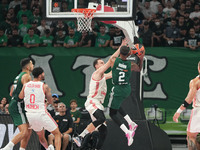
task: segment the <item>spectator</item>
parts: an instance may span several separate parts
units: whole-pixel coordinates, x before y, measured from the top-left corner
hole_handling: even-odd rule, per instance
[[[9,28],[10,28],[10,23],[12,19],[10,13],[7,13],[6,16],[6,20],[1,22],[0,23],[0,28],[4,29],[4,31]]]
[[[158,12],[156,14],[157,18],[159,18],[161,22],[163,22],[165,14],[163,11],[163,7],[160,3],[158,6]]]
[[[59,100],[59,98],[58,94],[54,94],[56,93],[52,94],[52,99],[53,103],[55,101],[61,102]],[[49,104],[47,104],[47,110],[50,111],[54,110],[54,109],[53,105]]]
[[[189,11],[185,11],[185,15],[184,16],[185,20],[185,24],[188,30],[193,27],[193,21],[189,18],[190,12]]]
[[[83,31],[82,34],[82,35],[79,41],[78,46],[81,47],[91,47],[91,41],[90,36],[89,36],[87,31]]]
[[[31,25],[34,31],[34,35],[35,34],[39,36],[40,36],[40,32],[37,28],[37,23],[38,25],[37,21],[33,21]]]
[[[9,15],[10,13],[11,20],[14,19],[16,20],[16,16],[14,8],[10,8],[8,11]]]
[[[180,9],[181,4],[183,4],[184,3],[185,5],[185,0],[176,0],[175,4],[173,6],[176,10]]]
[[[177,20],[173,19],[171,21],[171,26],[166,28],[164,33],[164,37],[166,45],[167,46],[177,46],[177,43],[180,37],[179,30],[176,26],[176,21]]]
[[[46,29],[45,32],[46,35],[41,37],[40,40],[41,46],[50,47],[52,47],[53,40],[53,36],[50,35],[50,29]]]
[[[191,28],[189,32],[189,37],[185,39],[184,43],[184,47],[189,48],[192,50],[196,50],[199,46],[200,48],[200,40],[196,35],[195,37],[195,32],[194,28]]]
[[[58,35],[58,32],[61,28],[65,37],[66,36],[68,35],[68,25],[67,24],[63,24],[65,23],[61,20],[58,20],[57,25],[56,23],[55,27],[53,27],[52,35],[54,36]]]
[[[168,0],[166,6],[163,10],[163,11],[167,17],[168,19],[171,15],[171,13],[176,13],[176,8],[175,10],[172,6],[172,4],[171,0]]]
[[[115,27],[115,34],[112,38],[111,36],[110,44],[110,48],[111,47],[114,49],[118,49],[122,42],[122,41],[125,37],[122,31],[123,30],[118,29],[120,28]]]
[[[4,29],[1,29],[0,27],[0,47],[4,47],[8,45],[7,44],[8,39],[6,35],[5,34]]]
[[[30,9],[33,10],[36,8],[39,8],[41,11],[42,5],[42,0],[33,0],[31,1],[31,5]]]
[[[34,35],[34,30],[35,29],[31,28],[28,30],[28,34],[25,35],[23,39],[24,46],[27,48],[38,47],[40,42],[39,36],[35,34]]]
[[[31,29],[31,24],[28,23],[28,19],[26,15],[22,15],[22,21],[23,23],[19,25],[19,28],[20,34],[23,38],[27,33],[27,32],[29,29],[30,27]]]
[[[183,16],[184,18],[185,8],[185,4],[183,3],[180,4],[180,9],[177,10],[177,15],[178,17]]]
[[[7,97],[3,97],[0,104],[0,114],[5,114],[5,106],[6,106],[8,102],[6,98]]]
[[[61,29],[58,30],[58,35],[55,36],[53,43],[54,43],[54,47],[63,47],[65,38],[65,35],[63,34],[63,30]]]
[[[70,10],[68,8],[68,2],[66,1],[62,1],[61,12],[70,12]],[[78,8],[80,8],[79,6]]]
[[[142,42],[145,47],[149,47],[153,45],[152,40],[152,32],[150,28],[149,30],[149,23],[150,22],[146,21],[144,23],[144,28],[143,29],[139,34],[139,35],[142,40]]]
[[[141,21],[145,19],[145,18],[139,7],[137,7],[136,10],[136,22],[135,20],[136,25],[138,25],[138,21]]]
[[[11,20],[10,25],[10,27],[6,29],[5,34],[7,35],[8,39],[11,38],[13,33],[12,34],[13,29],[17,28],[18,30],[18,27],[15,20]]]
[[[183,27],[186,28],[187,28],[185,25],[185,21],[184,16],[180,16],[178,19],[177,27],[179,28],[179,29]]]
[[[78,105],[76,100],[74,99],[73,98],[70,102],[70,109],[71,107],[70,113],[73,120],[73,123],[77,125],[80,123],[81,114],[79,110],[77,110]]]
[[[45,30],[48,29],[50,30],[50,26],[46,25],[46,20],[41,20],[41,25],[36,28],[40,31],[40,36],[43,37],[41,36],[45,36]]]
[[[74,47],[78,47],[78,38],[79,37],[75,36],[75,32],[73,28],[70,28],[69,31],[69,35],[67,36],[66,37],[64,41],[64,47],[69,48]]]
[[[178,42],[178,47],[184,47],[184,43],[185,39],[187,36],[187,30],[185,26],[183,26],[179,28],[180,30],[180,40]]]
[[[194,11],[191,13],[190,14],[189,18],[193,20],[195,17],[200,18],[200,11],[199,4],[197,2],[194,7]]]
[[[56,122],[58,125],[58,127],[61,133],[62,141],[62,150],[66,150],[66,149],[68,145],[69,141],[71,141],[71,137],[70,133],[71,134],[73,130],[73,121],[71,117],[71,116],[66,114],[66,105],[64,103],[60,103],[59,102],[58,107],[59,114],[53,117]],[[54,139],[54,135],[50,134],[48,137],[48,143],[54,145],[53,143]]]
[[[110,36],[105,33],[105,27],[106,26],[102,25],[100,27],[100,32],[97,32],[93,31],[93,32],[96,37],[95,47],[107,47],[108,46],[110,41],[108,40],[110,40]]]
[[[150,2],[149,1],[145,1],[145,3],[144,7],[139,8],[142,10],[142,14],[143,13],[146,20],[149,20],[152,15],[153,11],[152,13],[150,6]]]
[[[95,45],[96,37],[94,33],[95,32],[99,32],[99,30],[98,26],[97,26],[95,21],[92,21],[91,24],[92,32],[89,32],[89,34],[91,41],[91,47],[94,47]],[[94,31],[94,32],[93,33],[93,31]]]
[[[193,10],[193,8],[191,0],[186,0],[185,6],[186,12],[187,10],[190,14]]]
[[[200,38],[200,27],[199,23],[195,24],[197,23],[194,24],[195,33],[198,38]]]
[[[155,21],[155,24],[153,28],[152,29],[152,33],[153,31],[152,35],[153,39],[151,40],[153,40],[152,44],[154,45],[152,46],[163,46],[164,45],[164,41],[163,37],[164,33],[164,26],[161,22],[160,19],[157,18]]]
[[[35,7],[33,11],[33,16],[32,14],[31,22],[36,22],[38,27],[41,23],[41,15],[39,7]]]
[[[17,27],[16,29],[15,27],[12,31],[12,35],[8,40],[8,46],[11,47],[21,47],[23,43],[22,44],[23,38],[19,35]]]
[[[115,37],[115,27],[113,26],[112,25],[109,29],[109,33],[108,34],[110,37],[111,39],[114,35]]]
[[[26,15],[28,19],[27,21],[29,21],[26,23],[31,23],[32,13],[31,11],[27,9],[27,3],[26,2],[22,2],[21,5],[21,9],[17,14],[17,19],[20,25],[21,23],[22,25],[23,20],[22,19],[22,15]]]
[[[58,105],[60,102],[60,100],[54,100],[53,103],[53,110],[49,111],[49,112],[51,115],[53,117],[59,114]]]
[[[162,0],[162,3],[165,7],[167,4],[167,3],[169,0]],[[170,0],[171,2],[172,6],[174,6],[174,4],[175,4],[177,0]]]
[[[158,5],[161,3],[157,0],[151,0],[150,3],[150,8],[152,12],[156,14],[158,11]]]

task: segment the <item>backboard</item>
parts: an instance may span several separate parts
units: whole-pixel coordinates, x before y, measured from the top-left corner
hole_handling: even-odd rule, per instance
[[[60,18],[67,19],[77,19],[72,11],[71,13],[71,9],[78,8],[90,8],[97,9],[96,13],[94,15],[94,19],[101,20],[133,20],[135,19],[136,9],[136,1],[138,0],[45,0],[46,5],[45,16],[46,18],[51,19],[62,19]],[[108,8],[106,7],[109,7],[113,10],[107,9]]]

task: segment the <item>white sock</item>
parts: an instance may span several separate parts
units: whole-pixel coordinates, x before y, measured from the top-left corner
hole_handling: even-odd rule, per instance
[[[11,141],[3,148],[8,149],[12,149],[14,147],[14,143]]]
[[[123,123],[120,127],[123,131],[126,135],[129,131],[125,125]]]
[[[129,126],[132,122],[133,123],[135,127],[136,123],[132,121],[128,114],[125,116],[124,115],[124,119],[128,122]]]
[[[20,149],[18,150],[25,150],[25,149],[20,147]]]
[[[89,132],[86,128],[79,136],[83,137],[84,139],[84,136],[88,134]]]

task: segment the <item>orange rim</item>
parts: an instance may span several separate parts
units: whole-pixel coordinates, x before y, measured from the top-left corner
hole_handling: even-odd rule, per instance
[[[78,9],[74,9],[70,10],[73,12],[80,13],[88,14],[86,13],[95,13],[96,11],[96,9],[89,9],[79,8]]]

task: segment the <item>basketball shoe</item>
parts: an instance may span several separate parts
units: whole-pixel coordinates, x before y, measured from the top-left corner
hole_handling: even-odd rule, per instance
[[[129,126],[129,131],[133,132],[132,133],[132,135],[130,136],[134,137],[136,129],[137,129],[138,125],[136,123],[132,122]]]
[[[128,142],[128,146],[132,145],[133,141],[132,132],[130,130],[126,135]]]

